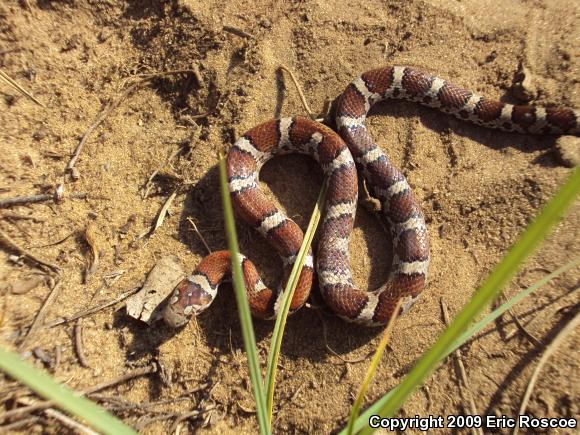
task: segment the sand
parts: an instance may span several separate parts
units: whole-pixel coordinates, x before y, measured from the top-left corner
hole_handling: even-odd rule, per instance
[[[0,199],[52,192],[65,178],[65,194],[86,193],[90,199],[65,199],[3,209],[0,229],[17,243],[62,268],[60,292],[46,314],[46,323],[113,298],[140,284],[159,258],[174,253],[190,271],[207,252],[186,218],[192,218],[212,250],[226,248],[218,189],[217,154],[248,128],[276,116],[307,115],[291,80],[278,69],[283,64],[294,72],[314,113],[324,116],[326,108],[358,73],[390,63],[417,66],[485,95],[516,103],[512,82],[520,64],[528,69],[538,103],[580,106],[580,6],[573,0],[518,2],[436,0],[399,2],[309,0],[300,2],[106,1],[5,1],[0,5],[0,67],[46,105],[42,108],[0,81]],[[570,172],[554,152],[555,138],[522,136],[483,129],[411,103],[397,102],[374,108],[367,126],[382,148],[405,173],[426,214],[432,248],[430,281],[419,302],[399,321],[366,401],[365,407],[396,385],[445,328],[440,303],[444,301],[453,317]],[[256,433],[257,425],[234,300],[229,285],[224,285],[213,307],[178,333],[160,325],[150,328],[126,317],[122,302],[82,319],[85,367],[81,366],[74,345],[73,323],[38,330],[19,350],[25,359],[75,389],[84,389],[154,363],[163,370],[103,391],[101,395],[136,403],[173,399],[194,388],[188,399],[144,409],[116,410],[117,416],[146,433],[168,432],[176,417],[147,422],[154,415],[206,410],[185,422],[183,429],[213,433]],[[404,405],[399,416],[469,414],[467,395],[472,394],[479,415],[515,415],[532,372],[544,348],[579,309],[577,268],[550,282],[513,309],[533,341],[506,315],[461,350],[469,387],[461,383],[455,357],[447,359]],[[330,433],[343,427],[380,332],[350,325],[329,314],[315,288],[310,309],[304,308],[290,319],[283,347],[276,394],[275,432]],[[579,417],[580,395],[577,335],[568,338],[546,365],[529,402],[528,414],[538,417]],[[0,287],[3,295],[0,343],[16,350],[50,290],[44,282],[27,292],[17,291],[38,270],[3,251],[0,255]],[[305,229],[323,178],[315,162],[304,156],[286,156],[268,163],[261,173],[261,186]],[[391,258],[389,238],[376,217],[360,205],[350,247],[355,283],[364,288],[378,286],[387,276]],[[509,297],[579,255],[579,208],[576,204],[504,292]],[[63,173],[80,138],[109,102],[118,99],[132,75],[198,68],[198,80],[191,73],[166,76],[144,83],[122,101],[91,134],[76,164],[78,181]],[[275,286],[282,266],[267,244],[248,228],[238,225],[242,251],[256,262],[267,283]],[[10,410],[27,390],[5,377],[0,383],[2,406]],[[255,327],[261,359],[265,361],[273,324],[257,321]],[[18,429],[24,432],[62,432],[62,424],[46,417]],[[178,193],[163,224],[152,236],[141,237],[155,221],[161,207],[173,192]],[[85,277],[91,250],[84,235],[88,225],[101,258],[94,274]],[[144,199],[144,187],[153,172],[159,171]],[[8,217],[8,212],[36,220]]]

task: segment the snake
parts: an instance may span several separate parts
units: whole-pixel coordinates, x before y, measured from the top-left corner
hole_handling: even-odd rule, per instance
[[[238,253],[251,312],[256,318],[271,319],[280,309],[283,292],[304,237],[301,228],[272,202],[259,188],[259,172],[264,163],[276,155],[298,153],[310,155],[321,166],[327,185],[327,190],[316,258],[316,270],[312,251],[308,250],[290,305],[290,313],[297,310],[307,301],[316,274],[323,299],[334,313],[347,321],[369,326],[386,325],[398,305],[401,315],[415,303],[427,282],[430,257],[428,230],[423,212],[404,175],[373,140],[364,123],[371,107],[380,101],[401,99],[416,102],[481,126],[511,132],[533,134],[580,135],[580,111],[571,108],[508,104],[494,100],[460,87],[427,72],[409,66],[390,66],[367,71],[352,81],[338,99],[336,107],[336,132],[327,126],[304,117],[283,118],[266,121],[243,134],[228,151],[226,158],[228,186],[235,213],[242,220],[261,234],[280,256],[283,266],[283,276],[278,290],[272,290],[265,285],[255,266],[246,256]],[[386,281],[377,289],[368,291],[357,288],[352,279],[349,254],[349,238],[352,232],[357,206],[359,172],[363,175],[369,194],[379,200],[381,217],[389,229],[392,240],[392,264]],[[231,271],[232,258],[229,251],[216,251],[203,258],[192,274],[181,281],[168,298],[163,314],[164,322],[173,327],[180,327],[209,307],[216,297],[218,287]]]

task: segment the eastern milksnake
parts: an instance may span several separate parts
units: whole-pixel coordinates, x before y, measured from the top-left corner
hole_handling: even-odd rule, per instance
[[[271,120],[257,126],[245,133],[229,150],[226,163],[231,197],[237,215],[263,235],[279,254],[284,264],[283,289],[303,239],[302,230],[269,200],[258,187],[258,176],[261,166],[274,155],[294,152],[309,154],[320,164],[327,179],[328,188],[318,247],[316,268],[323,297],[331,309],[342,318],[369,326],[386,324],[398,300],[402,298],[402,312],[406,311],[417,299],[426,282],[429,262],[429,241],[424,216],[405,178],[370,137],[365,126],[366,115],[374,103],[390,98],[415,101],[480,125],[512,132],[539,134],[580,135],[580,112],[572,109],[516,106],[487,99],[432,75],[409,67],[395,66],[368,71],[355,79],[340,96],[337,106],[336,122],[339,135],[326,126],[302,117]],[[393,258],[390,276],[380,288],[369,293],[355,288],[351,274],[348,247],[356,210],[358,189],[355,162],[361,169],[371,194],[381,201],[382,216],[390,229],[393,241]],[[173,327],[184,325],[189,318],[205,310],[215,298],[219,284],[230,269],[229,251],[219,251],[206,256],[192,274],[177,286],[164,312],[164,320]],[[274,292],[265,286],[251,261],[240,255],[252,315],[261,318],[271,318],[276,314],[281,291]],[[313,255],[309,251],[291,305],[292,312],[301,307],[308,298],[314,274]]]

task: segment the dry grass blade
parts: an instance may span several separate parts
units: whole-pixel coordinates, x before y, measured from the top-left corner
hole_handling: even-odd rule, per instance
[[[50,322],[44,325],[44,329],[50,328],[73,321],[80,318],[93,314],[103,309],[107,308],[120,302],[132,295],[136,293],[142,287],[135,287],[125,292],[118,297],[112,300],[98,304],[99,305],[78,312],[68,317]]]
[[[60,273],[60,268],[56,265],[41,258],[31,253],[27,250],[18,245],[9,235],[0,230],[0,244],[11,250],[16,252],[20,255],[24,256],[25,258],[39,266],[47,268],[56,273]]]
[[[354,428],[354,424],[359,415],[359,412],[368,389],[380,362],[382,356],[390,338],[394,325],[399,314],[393,314],[388,323],[367,371],[364,379],[360,387],[359,392],[351,410],[350,416],[346,431],[346,435],[352,435]],[[402,299],[399,299],[392,313],[399,313],[402,302]]]
[[[463,362],[461,351],[460,349],[455,349],[456,362],[460,373],[461,379],[464,389],[460,387],[461,395],[467,400],[470,414],[473,415],[479,415],[470,389],[466,371]],[[446,325],[449,327],[450,321],[448,309],[442,297],[440,301],[444,319]],[[475,435],[483,435],[482,429],[474,426],[470,431]]]
[[[7,375],[24,384],[42,396],[51,399],[43,403],[47,405],[41,410],[54,406],[59,406],[64,410],[84,420],[97,431],[106,434],[134,434],[135,432],[115,417],[85,398],[79,396],[61,384],[57,384],[52,378],[42,371],[35,368],[21,360],[18,354],[0,348],[0,370],[4,371]],[[8,412],[2,414],[2,418],[6,418]]]
[[[154,226],[151,231],[151,234],[155,232],[163,223],[166,216],[168,212],[169,208],[174,200],[177,194],[177,190],[175,190],[168,198],[162,207],[159,214]]]
[[[24,95],[40,106],[45,107],[43,103],[42,103],[37,99],[29,92],[4,72],[4,71],[0,70],[0,78],[1,78],[10,85],[17,89],[20,93]]]
[[[573,319],[559,332],[551,343],[547,346],[545,351],[539,361],[530,379],[519,410],[518,415],[524,415],[530,397],[541,370],[549,358],[556,350],[567,336],[580,324],[580,313],[577,313]],[[519,425],[517,425],[513,432],[513,435],[517,435],[519,430]]]
[[[40,194],[38,195],[24,196],[22,197],[8,198],[0,200],[0,208],[5,208],[17,205],[21,205],[33,203],[37,203],[47,201],[52,201],[59,202],[64,198],[58,197],[54,194]],[[66,198],[80,199],[89,199],[87,193],[72,193],[68,195],[67,194]],[[99,199],[108,199],[103,197],[102,197]]]
[[[205,239],[197,227],[195,223],[192,218],[188,217],[187,220],[190,224],[192,226],[193,230],[197,235],[201,241],[207,251],[208,255],[209,254],[213,253]]]
[[[296,88],[303,106],[306,111],[311,119],[315,119],[316,117],[311,110],[307,102],[303,92],[293,72],[289,68],[284,65],[280,65],[280,69],[287,72],[290,76]]]
[[[34,334],[42,325],[47,314],[49,309],[55,301],[59,294],[61,289],[60,281],[57,281],[52,287],[49,294],[38,312],[32,324],[23,340],[18,347],[20,351],[24,348],[28,341]]]
[[[300,248],[286,285],[276,320],[269,351],[265,381],[266,389],[266,402],[268,414],[268,420],[271,427],[273,411],[273,402],[276,374],[279,356],[287,317],[289,313],[292,298],[297,286],[306,257],[311,245],[316,229],[321,217],[321,213],[325,199],[328,185],[325,181],[320,191],[314,210],[312,214]]]

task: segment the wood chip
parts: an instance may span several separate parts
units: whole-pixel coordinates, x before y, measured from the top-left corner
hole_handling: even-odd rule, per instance
[[[126,306],[128,315],[149,324],[161,318],[162,303],[171,293],[175,287],[186,275],[181,265],[180,259],[173,255],[162,257],[151,270],[143,286],[139,292],[127,300]]]

